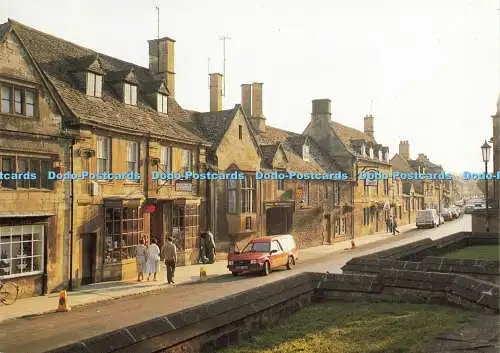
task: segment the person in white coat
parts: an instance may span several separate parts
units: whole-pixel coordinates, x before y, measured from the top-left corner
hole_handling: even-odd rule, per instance
[[[156,279],[157,273],[159,269],[160,257],[160,250],[156,242],[157,241],[153,239],[150,244],[148,248],[147,254],[146,269],[147,274],[148,272],[148,276],[147,280],[150,280],[150,276],[153,272],[153,280],[156,281]]]

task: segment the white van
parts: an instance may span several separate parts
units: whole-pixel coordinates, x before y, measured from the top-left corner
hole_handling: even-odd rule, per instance
[[[416,220],[416,224],[417,228],[431,227],[433,228],[438,227],[440,223],[439,216],[436,210],[434,209],[427,209],[425,210],[419,210],[417,211]]]

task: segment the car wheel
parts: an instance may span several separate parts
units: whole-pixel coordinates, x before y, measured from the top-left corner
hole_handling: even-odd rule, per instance
[[[438,227],[436,225],[436,223],[433,223],[432,227],[434,228]]]
[[[293,257],[294,256],[289,256],[288,259],[287,266],[286,266],[288,270],[294,269],[293,268],[295,265],[295,261]]]
[[[270,271],[271,271],[270,269],[270,265],[268,261],[267,260],[264,264],[264,267],[262,271],[262,274],[265,276],[269,275]]]
[[[233,277],[234,276],[238,276],[239,274],[236,272],[232,272]]]

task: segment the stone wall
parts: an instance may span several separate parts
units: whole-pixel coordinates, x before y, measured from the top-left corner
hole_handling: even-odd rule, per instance
[[[365,256],[352,259],[344,265],[342,269],[344,273],[372,274],[372,275],[380,273],[385,269],[402,269],[418,271],[447,273],[464,274],[479,279],[493,282],[494,283],[500,283],[500,269],[498,261],[455,259],[447,259],[440,256],[448,252],[460,249],[466,246],[493,244],[498,244],[499,240],[498,236],[491,234],[477,234],[473,235],[467,232],[459,232],[433,241],[429,239],[425,239],[415,242]]]
[[[311,208],[309,209],[297,209],[293,216],[293,225],[292,232],[300,248],[304,248],[322,245],[324,237],[323,234],[324,230],[323,221],[324,223],[323,214],[319,208]]]
[[[98,353],[117,352],[213,352],[232,343],[236,343],[258,329],[270,325],[295,312],[311,302],[313,291],[311,278],[308,272],[211,302],[124,328],[53,350],[52,353],[73,352],[94,352]]]
[[[328,274],[329,275],[311,274],[315,288],[315,300],[335,299],[340,300],[362,300],[413,303],[442,304],[456,306],[469,309],[475,309],[499,313],[499,300],[500,286],[467,276],[447,273],[439,273],[390,269],[382,269],[378,275]]]

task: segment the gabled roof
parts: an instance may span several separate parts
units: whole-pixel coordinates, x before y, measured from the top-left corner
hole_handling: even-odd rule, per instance
[[[0,24],[0,40],[4,39],[3,38],[3,37],[10,27],[9,28],[9,23],[2,23],[4,24]]]
[[[137,82],[142,86],[148,87],[157,85],[157,80],[147,68],[120,60],[39,31],[9,19],[9,23],[1,25],[3,31],[6,25],[11,27],[42,73],[53,86],[69,110],[81,123],[92,124],[98,124],[103,127],[118,128],[130,133],[143,134],[150,134],[155,137],[168,139],[191,144],[202,144],[209,145],[194,125],[178,122],[191,114],[183,110],[172,97],[168,98],[169,117],[160,114],[139,93],[137,106],[125,105],[104,76],[102,99],[87,96],[82,88],[82,81],[76,73],[85,65],[93,65],[97,61],[106,75],[134,72]]]
[[[237,105],[233,108],[228,110],[224,110],[215,112],[194,113],[194,120],[198,127],[203,131],[203,135],[206,139],[212,143],[214,147],[218,146],[225,134],[237,112]]]
[[[282,146],[288,161],[287,169],[295,171],[308,172],[333,172],[341,170],[336,163],[323,153],[313,140],[304,135],[276,128],[267,125],[265,131],[260,133],[257,136],[260,146]],[[306,141],[309,146],[309,153],[311,158],[308,162],[302,159],[302,147]],[[272,147],[266,147],[268,154],[273,151]],[[276,154],[277,148],[274,151]]]
[[[272,164],[280,144],[276,144],[266,145],[261,145],[262,156],[263,158],[263,163],[266,168],[272,169]]]
[[[391,163],[393,167],[393,171],[404,172],[415,172],[415,170],[409,163],[409,162],[398,153],[397,153],[391,158]]]

